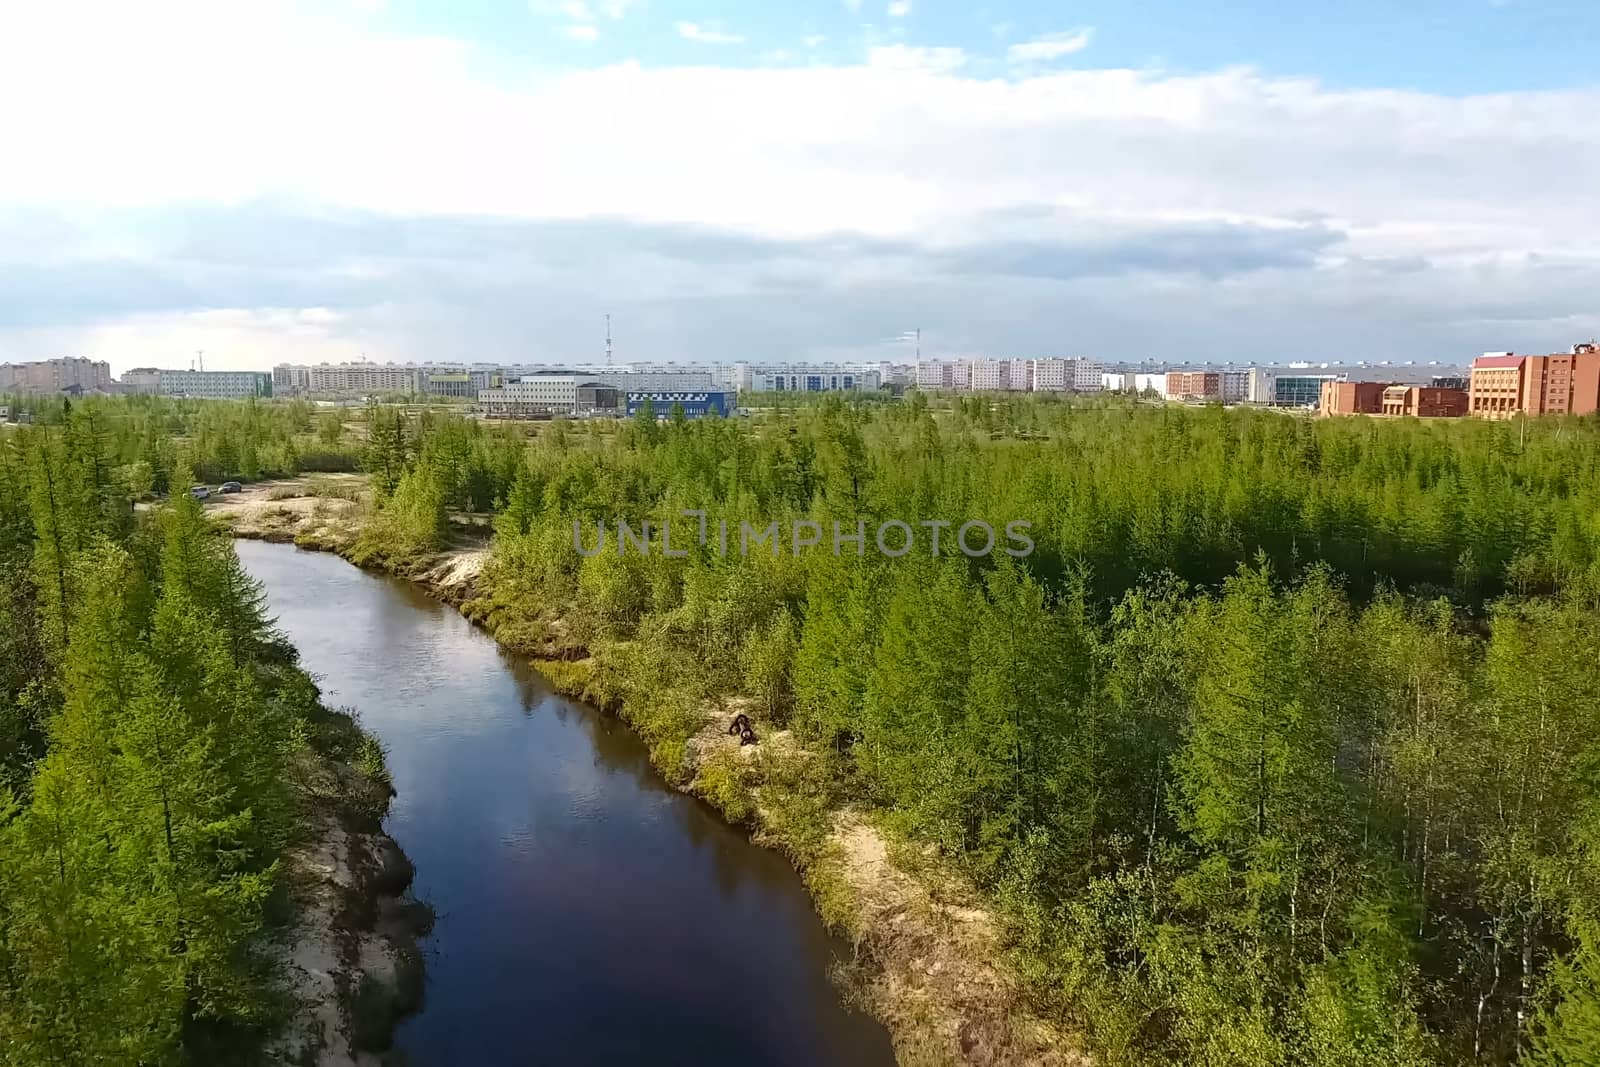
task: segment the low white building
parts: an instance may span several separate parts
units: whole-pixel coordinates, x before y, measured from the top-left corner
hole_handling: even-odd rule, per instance
[[[1121,372],[1103,372],[1101,376],[1102,391],[1119,392],[1126,390],[1131,387],[1133,375]]]
[[[1142,395],[1148,392],[1152,391],[1163,399],[1167,398],[1167,374],[1163,371],[1151,373],[1132,373],[1134,391]]]
[[[570,413],[576,408],[579,379],[572,375],[537,375],[478,392],[478,399],[488,418],[540,418]]]
[[[745,387],[756,392],[810,392],[876,390],[881,386],[881,375],[878,369],[831,364],[819,365],[804,365],[793,364],[767,367],[751,367],[749,371],[750,386]]]

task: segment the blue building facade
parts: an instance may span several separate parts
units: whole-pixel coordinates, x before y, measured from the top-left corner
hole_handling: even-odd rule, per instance
[[[686,391],[628,392],[626,398],[626,413],[631,417],[648,401],[652,406],[657,418],[669,418],[675,406],[680,406],[686,418],[699,418],[711,413],[725,417],[733,410],[735,394],[725,390],[692,390]]]

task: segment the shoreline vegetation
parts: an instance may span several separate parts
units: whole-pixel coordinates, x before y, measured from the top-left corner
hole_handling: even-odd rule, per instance
[[[420,580],[572,693],[628,721],[662,773],[795,859],[825,920],[859,947],[842,986],[887,1023],[902,1063],[1191,1063],[1209,1067],[1577,1067],[1600,1050],[1600,456],[1600,420],[1301,419],[1272,412],[1137,404],[1124,397],[954,397],[796,396],[751,417],[593,420],[491,425],[427,406],[98,399],[43,412],[7,460],[21,470],[62,448],[71,462],[20,476],[28,551],[0,641],[59,649],[60,561],[87,546],[59,536],[46,500],[57,470],[108,498],[169,498],[197,480],[304,478],[206,504],[258,536],[338,551],[359,566]],[[1037,548],[1026,558],[857,554],[577,553],[573,523],[667,521],[689,513],[729,527],[877,528],[887,517],[1026,522]],[[10,838],[28,861],[18,887],[49,901],[54,762],[99,758],[55,743],[61,700],[43,716],[22,681],[0,675],[2,764],[33,798]],[[139,570],[181,619],[183,556],[134,539]],[[75,855],[93,856],[101,816],[92,790],[64,825],[88,827]],[[174,867],[146,820],[133,838],[163,880]],[[184,630],[139,606],[136,618],[159,650]],[[76,954],[18,941],[45,974]],[[225,1014],[226,1000],[193,998],[176,1019]],[[223,882],[232,890],[274,851],[256,849]],[[215,713],[176,692],[173,714]],[[190,988],[209,995],[218,976],[194,973]],[[46,675],[77,682],[58,653]],[[758,743],[727,733],[746,716]]]
[[[262,590],[242,569],[233,548],[186,493],[153,507],[134,508],[101,410],[63,405],[59,422],[0,435],[0,1064],[228,1064],[243,1067],[373,1067],[388,1062],[395,1024],[421,1002],[423,961],[416,940],[431,928],[431,910],[409,896],[412,867],[381,825],[392,794],[381,745],[349,713],[327,707],[291,645],[271,626]]]
[[[702,706],[701,721],[680,746],[651,744],[652,761],[667,783],[712,805],[730,824],[748,829],[756,843],[782,851],[794,862],[824,923],[850,942],[855,957],[833,976],[848,1004],[877,1016],[889,1028],[899,1063],[917,1065],[956,1064],[1074,1065],[1090,1062],[1059,1028],[1031,1010],[1006,955],[1000,927],[974,887],[930,852],[887,834],[859,811],[834,806],[811,789],[805,765],[818,755],[801,747],[787,730],[763,734],[759,745],[746,747],[726,729],[733,716],[755,710],[749,697],[730,694]],[[410,581],[482,628],[507,650],[526,656],[556,691],[622,718],[651,742],[648,724],[631,717],[625,704],[595,685],[596,654],[541,629],[533,636],[496,605],[484,568],[490,557],[481,526],[464,515],[452,521],[454,547],[410,557],[362,555],[358,550],[371,502],[364,477],[326,475],[264,483],[219,500],[211,513],[232,535],[333,553],[362,568]]]

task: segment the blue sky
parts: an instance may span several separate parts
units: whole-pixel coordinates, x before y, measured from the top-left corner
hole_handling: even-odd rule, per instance
[[[1076,55],[1078,65],[1200,71],[1245,64],[1272,75],[1312,77],[1336,88],[1401,88],[1453,94],[1568,87],[1592,83],[1600,37],[1600,6],[1586,0],[1365,0],[1296,4],[1272,0],[1230,0],[1221,4],[1188,0],[1086,0],[1070,3],[966,3],[947,0],[911,0],[905,15],[890,15],[892,0],[869,0],[757,5],[699,0],[623,4],[623,17],[609,17],[603,0],[582,3],[463,0],[450,5],[392,0],[378,17],[391,28],[470,39],[513,68],[528,60],[583,66],[634,58],[652,64],[764,65],[779,56],[792,63],[837,62],[859,57],[870,42],[961,47],[980,65],[1002,73],[1010,45],[1088,29],[1092,45]],[[700,44],[677,34],[682,21],[739,40]],[[568,31],[577,24],[594,27],[593,40],[574,40]]]
[[[0,113],[0,361],[83,353],[125,366],[183,365],[197,347],[220,368],[341,359],[583,360],[597,358],[608,312],[625,359],[880,359],[906,356],[884,341],[919,326],[931,354],[1098,355],[1110,360],[1467,359],[1484,350],[1550,351],[1600,332],[1600,204],[1593,176],[1600,149],[1600,5],[1569,0],[1350,0],[1338,5],[1147,3],[967,4],[914,0],[738,5],[695,0],[457,0],[284,0],[223,5],[196,0],[57,0],[0,15],[0,100],[28,102]]]

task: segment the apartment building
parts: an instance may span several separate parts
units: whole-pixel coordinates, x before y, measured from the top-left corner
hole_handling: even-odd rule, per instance
[[[215,399],[236,399],[250,397],[269,397],[273,395],[273,381],[271,373],[254,371],[224,371],[158,370],[157,392],[164,396]]]
[[[770,367],[752,367],[748,369],[748,384],[740,387],[755,391],[813,392],[836,391],[875,390],[881,386],[881,374],[880,370],[836,365],[781,365]],[[696,388],[696,386],[640,386],[629,390],[640,392],[669,392]],[[697,386],[702,389],[713,384],[710,376]]]
[[[1525,358],[1511,353],[1487,353],[1474,361],[1470,371],[1469,400],[1469,413],[1475,417],[1495,419],[1510,418],[1521,409]]]
[[[119,380],[123,392],[144,395],[152,395],[159,392],[161,370],[154,368],[134,368],[123,373]]]
[[[113,383],[109,365],[106,361],[95,361],[80,357],[64,357],[47,360],[12,364],[0,364],[0,390],[28,393],[55,393],[74,389],[82,391],[111,391]]]
[[[1249,395],[1250,375],[1250,370],[1225,370],[1220,373],[1221,397],[1225,404],[1234,404],[1246,401]]]
[[[1509,418],[1516,414],[1539,415],[1590,414],[1600,410],[1600,350],[1594,343],[1576,344],[1566,353],[1543,355],[1517,355],[1513,353],[1488,353],[1474,361],[1470,371],[1468,413],[1476,417],[1495,419]]]
[[[1219,372],[1211,371],[1167,371],[1166,376],[1165,396],[1175,399],[1197,399],[1204,400],[1221,398],[1221,376]]]
[[[1098,393],[1103,388],[1102,377],[1105,368],[1099,361],[1079,358],[1073,361],[1073,373],[1072,388],[1074,392]]]

